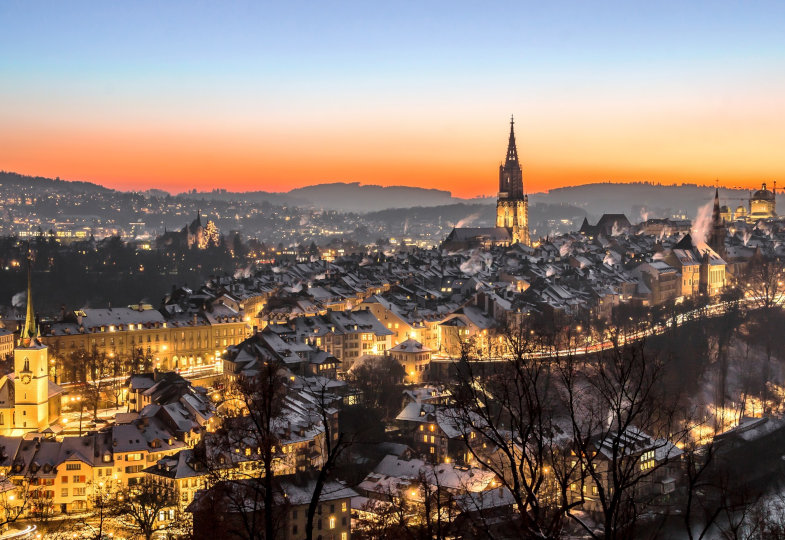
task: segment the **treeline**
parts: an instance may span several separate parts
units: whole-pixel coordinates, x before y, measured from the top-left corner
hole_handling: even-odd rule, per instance
[[[136,244],[123,242],[119,237],[111,237],[101,241],[86,241],[62,245],[46,235],[30,240],[29,245],[15,237],[0,237],[0,305],[24,306],[27,275],[26,270],[28,249],[34,254],[32,272],[36,311],[42,313],[56,315],[64,305],[69,310],[87,306],[104,307],[110,303],[120,306],[144,301],[157,306],[163,297],[173,286],[200,285],[211,276],[230,273],[247,262],[250,247],[238,238],[203,250],[172,247],[157,249],[138,249]]]

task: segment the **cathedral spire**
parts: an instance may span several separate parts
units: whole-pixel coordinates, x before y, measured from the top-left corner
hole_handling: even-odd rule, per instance
[[[719,198],[718,187],[716,187],[715,192],[712,216],[712,227],[709,233],[708,244],[715,252],[721,256],[724,256],[725,252],[725,243],[726,231],[723,219],[722,220]]]
[[[719,197],[718,191],[718,187],[715,187],[715,194],[713,208],[712,220],[714,225],[721,224],[722,221],[721,216]]]
[[[509,140],[507,153],[506,160],[507,163],[514,162],[518,163],[518,157],[516,144],[514,130],[514,117],[515,116],[511,115]]]
[[[31,276],[32,260],[32,254],[28,251],[28,275],[27,298],[27,306],[25,323],[20,336],[20,341],[22,346],[30,346],[32,342],[40,337],[40,330],[36,322],[32,299],[32,280]]]

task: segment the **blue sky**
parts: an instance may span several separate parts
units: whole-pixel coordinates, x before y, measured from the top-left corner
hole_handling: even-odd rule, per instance
[[[208,173],[193,180],[205,183],[227,164],[245,163],[248,168],[234,173],[239,186],[255,180],[272,188],[286,175],[286,163],[299,154],[282,143],[324,145],[324,174],[314,167],[300,167],[286,180],[297,184],[337,179],[415,184],[429,181],[418,173],[446,164],[432,155],[447,154],[466,175],[493,168],[507,132],[503,124],[512,111],[518,116],[522,140],[532,145],[533,184],[552,178],[582,182],[603,174],[616,179],[700,179],[698,162],[685,163],[684,148],[694,148],[702,163],[716,156],[705,148],[724,124],[729,135],[718,142],[716,158],[754,159],[757,163],[746,177],[733,166],[733,181],[748,182],[782,171],[782,158],[770,154],[785,110],[781,96],[785,86],[785,2],[499,2],[486,5],[464,2],[253,2],[0,2],[0,99],[0,122],[20,135],[0,153],[0,168],[29,173],[72,175],[118,185],[133,180],[166,183],[159,156],[142,133],[162,132],[182,145],[213,151]],[[90,141],[102,141],[100,160],[92,152],[79,161],[59,158],[92,148]],[[275,147],[264,159],[240,151],[253,140],[261,147]],[[185,166],[170,178],[174,190],[195,172]],[[51,141],[69,135],[83,142],[65,150]],[[393,170],[394,177],[366,172],[375,165]],[[399,160],[393,163],[382,154],[382,146],[396,150]],[[189,159],[187,150],[172,146],[172,159]],[[686,131],[687,142],[676,146],[668,136]],[[48,149],[51,159],[35,162],[34,153]],[[620,151],[618,142],[631,139],[637,147]],[[637,170],[626,158],[632,150],[641,165]],[[118,154],[114,174],[107,154]],[[379,149],[366,142],[378,135]],[[448,176],[433,180],[442,187]],[[647,145],[655,154],[638,152]]]

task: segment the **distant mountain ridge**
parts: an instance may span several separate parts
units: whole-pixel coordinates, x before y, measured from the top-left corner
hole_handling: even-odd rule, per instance
[[[459,204],[495,205],[495,196],[470,199],[455,197],[447,190],[407,186],[384,186],[354,182],[332,182],[312,185],[293,189],[287,192],[269,192],[263,191],[233,192],[220,189],[209,191],[186,192],[173,196],[195,200],[241,200],[287,206],[298,206],[353,213],[368,213],[400,208],[445,206]],[[698,208],[711,201],[714,188],[692,184],[664,185],[649,183],[620,183],[606,182],[556,188],[543,193],[529,194],[530,204],[570,205],[582,209],[591,218],[596,219],[604,213],[625,213],[633,223],[649,217],[669,217],[673,215],[683,215],[689,218],[697,214]],[[126,193],[89,182],[35,177],[0,171],[0,184],[11,184],[27,190],[42,188],[68,192]],[[721,202],[733,208],[745,203],[751,190],[720,188]],[[149,190],[141,193],[162,194],[162,190]]]
[[[94,183],[83,181],[62,180],[58,177],[53,179],[45,177],[22,175],[14,172],[4,171],[0,171],[0,185],[5,185],[18,186],[22,188],[32,189],[38,187],[45,187],[56,191],[65,192],[101,192],[106,193],[116,191],[116,190]]]

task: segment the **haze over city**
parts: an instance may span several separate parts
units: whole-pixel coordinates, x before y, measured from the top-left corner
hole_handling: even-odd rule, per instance
[[[493,169],[505,140],[504,124],[514,112],[527,191],[598,181],[688,182],[750,189],[783,173],[785,106],[785,35],[780,31],[785,9],[781,2],[660,2],[656,3],[506,2],[482,6],[452,2],[370,4],[364,3],[189,3],[5,2],[0,8],[5,30],[0,37],[0,163],[6,171],[87,181],[125,190],[155,187],[177,192],[194,188],[281,191],[316,183],[340,181],[440,188],[462,197],[492,195]]]

